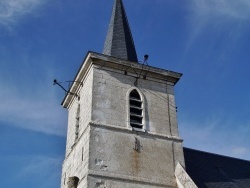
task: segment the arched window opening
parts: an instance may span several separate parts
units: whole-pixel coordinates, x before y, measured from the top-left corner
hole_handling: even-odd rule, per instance
[[[79,182],[79,178],[74,176],[75,177],[69,177],[68,182],[67,181],[68,188],[77,188]]]
[[[140,96],[137,90],[135,89],[131,91],[129,96],[130,112],[130,123],[131,127],[136,128],[142,129],[143,127],[143,104]]]

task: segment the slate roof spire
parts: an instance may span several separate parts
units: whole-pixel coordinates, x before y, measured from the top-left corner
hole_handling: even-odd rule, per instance
[[[105,43],[104,45],[103,54],[107,55],[112,56],[126,60],[136,62],[138,62],[137,56],[133,39],[129,25],[126,14],[124,6],[122,0],[115,0],[114,4],[111,18]]]

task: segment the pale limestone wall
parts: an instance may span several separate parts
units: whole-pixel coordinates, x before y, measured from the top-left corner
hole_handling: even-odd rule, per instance
[[[79,101],[76,96],[68,111],[68,127],[67,136],[66,151],[66,155],[65,160],[63,166],[61,184],[61,188],[67,187],[67,182],[69,177],[77,176],[81,181],[84,176],[86,176],[88,167],[89,147],[89,140],[88,125],[91,120],[92,102],[92,94],[93,76],[93,72],[91,69],[83,82],[83,86],[80,90],[78,94],[81,97]],[[75,136],[76,126],[75,128],[77,111],[78,104],[80,104],[80,114],[78,136],[78,140],[75,140]],[[84,184],[80,182],[81,185]],[[65,175],[66,172],[66,177]],[[83,180],[86,181],[88,180]]]
[[[198,188],[191,178],[190,177],[185,170],[181,165],[180,163],[177,163],[175,171],[176,180],[177,182],[178,188]]]
[[[80,104],[80,108],[79,131],[79,136],[81,135],[86,128],[86,127],[91,120],[92,101],[92,97],[93,77],[93,73],[92,68],[88,73],[88,74],[86,78],[83,82],[83,86],[80,90],[78,95],[80,95],[80,100],[78,100],[76,96],[72,104],[68,110],[68,122],[67,137],[66,152],[66,156],[68,155],[71,150],[71,148],[74,144],[75,140],[75,135],[76,127],[75,129],[77,110],[78,104]]]
[[[91,188],[162,188],[160,187],[169,188],[174,188],[172,187],[167,186],[161,185],[156,186],[152,184],[147,184],[140,182],[142,183],[127,181],[120,180],[108,179],[104,179],[90,176],[89,178],[88,176],[88,187]],[[176,187],[177,186],[173,187],[176,188]],[[80,188],[82,188],[81,186]]]
[[[184,167],[185,167],[185,163],[184,159],[183,148],[182,141],[180,142],[173,142],[174,155],[175,161],[175,165],[174,163],[175,167],[178,163],[180,164]]]
[[[78,102],[76,99],[71,106],[69,110],[68,108],[68,125],[67,134],[66,151],[66,156],[68,155],[71,150],[72,145],[73,146],[75,138],[75,128],[76,118],[76,114],[78,103]]]
[[[100,69],[97,67],[94,68],[93,99],[93,121],[97,123],[105,124],[116,125],[123,127],[130,127],[128,124],[128,118],[127,97],[129,89],[134,86],[135,78],[127,75],[120,71]],[[137,88],[143,96],[143,105],[145,110],[144,113],[145,129],[150,132],[173,136],[178,136],[178,132],[176,116],[175,100],[174,98],[173,87],[170,83],[162,82],[155,82],[157,81],[139,79]]]
[[[176,187],[176,183],[174,173],[175,168],[176,158],[181,153],[175,153],[175,147],[172,140],[154,135],[151,135],[147,133],[142,133],[138,134],[129,130],[125,130],[113,127],[108,128],[104,126],[93,125],[90,134],[90,154],[89,169],[92,174],[100,179],[105,180],[105,183],[111,184],[107,187],[123,187],[124,184],[119,185],[120,180],[131,182],[126,186],[137,187],[143,187],[143,185],[148,185],[148,187],[158,187],[156,186],[165,187]],[[135,137],[140,141],[140,152],[135,150]],[[113,181],[106,181],[112,177]]]
[[[89,126],[85,131],[80,138],[79,142],[78,142],[65,160],[63,164],[62,172],[61,187],[62,188],[67,188],[67,182],[69,177],[73,177],[75,176],[79,178],[80,180],[80,185],[87,184],[85,183],[81,183],[85,181],[84,178],[87,174],[88,170],[89,156]]]
[[[128,75],[124,75],[124,72],[101,67],[94,65],[88,72],[83,82],[83,86],[80,90],[80,102],[76,97],[69,107],[68,130],[66,152],[66,158],[63,165],[61,188],[66,188],[68,177],[77,176],[80,180],[78,188],[93,187],[143,187],[147,188],[160,187],[176,187],[176,180],[174,175],[175,165],[179,162],[184,166],[183,152],[182,147],[182,141],[178,136],[178,132],[174,94],[173,89],[173,83],[147,78],[147,80],[139,79],[137,88],[142,96],[143,100],[144,114],[144,122],[146,133],[135,133],[128,124],[128,91],[134,87],[135,78]],[[76,115],[78,103],[80,103],[80,118],[79,137],[78,142],[75,142],[75,129]],[[134,150],[135,138],[139,139],[142,145],[140,153]]]
[[[98,123],[107,124],[118,125],[122,127],[127,127],[127,117],[126,112],[127,108],[126,97],[127,92],[130,87],[130,83],[134,81],[131,77],[127,77],[125,80],[123,75],[105,71],[96,68],[94,69],[93,98],[93,121]]]
[[[83,180],[82,178],[82,180],[79,184],[77,188],[86,188],[89,186],[87,185],[88,181],[87,182],[88,179],[86,175]]]
[[[80,91],[80,102],[81,106],[80,115],[80,120],[79,135],[81,135],[84,131],[88,125],[91,120],[92,112],[92,107],[93,83],[93,71],[91,68],[90,70],[87,77],[86,78],[86,82],[87,83],[83,82],[83,86],[81,90]]]
[[[169,101],[168,105],[169,109],[169,113],[168,116],[170,117],[169,121],[170,119],[171,131],[171,135],[174,136],[178,137],[179,135],[178,125],[177,120],[177,116],[176,112],[177,112],[175,101],[174,90],[174,86],[170,83],[167,84],[168,101]]]

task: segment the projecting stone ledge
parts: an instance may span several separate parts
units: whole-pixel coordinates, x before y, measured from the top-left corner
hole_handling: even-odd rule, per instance
[[[177,163],[175,171],[176,180],[177,182],[178,188],[198,188],[195,184],[191,178],[187,173],[184,168],[179,164],[181,163]]]
[[[72,93],[77,94],[80,88],[81,88],[81,84],[88,72],[92,66],[97,66],[100,68],[106,68],[114,70],[126,75],[134,77],[138,79],[142,79],[153,80],[159,82],[166,83],[166,82],[170,85],[174,85],[178,82],[182,75],[181,73],[176,72],[155,67],[141,64],[125,60],[119,58],[98,53],[89,51],[86,56],[79,70],[74,79],[74,81],[68,93],[65,97],[62,102],[63,108],[67,108],[75,96],[70,94]],[[146,78],[142,78],[145,76],[146,74]]]

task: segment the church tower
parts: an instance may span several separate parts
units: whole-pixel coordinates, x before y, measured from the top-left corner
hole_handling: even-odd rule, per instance
[[[147,55],[145,56],[144,63],[138,63],[135,47],[122,0],[115,0],[104,48],[103,53],[88,52],[76,76],[69,92],[65,97],[62,103],[63,107],[68,109],[68,127],[65,159],[63,163],[61,184],[61,188],[153,188],[164,187],[177,188],[177,183],[175,172],[177,164],[184,167],[182,140],[179,136],[178,130],[174,92],[174,86],[183,74],[146,65]]]

